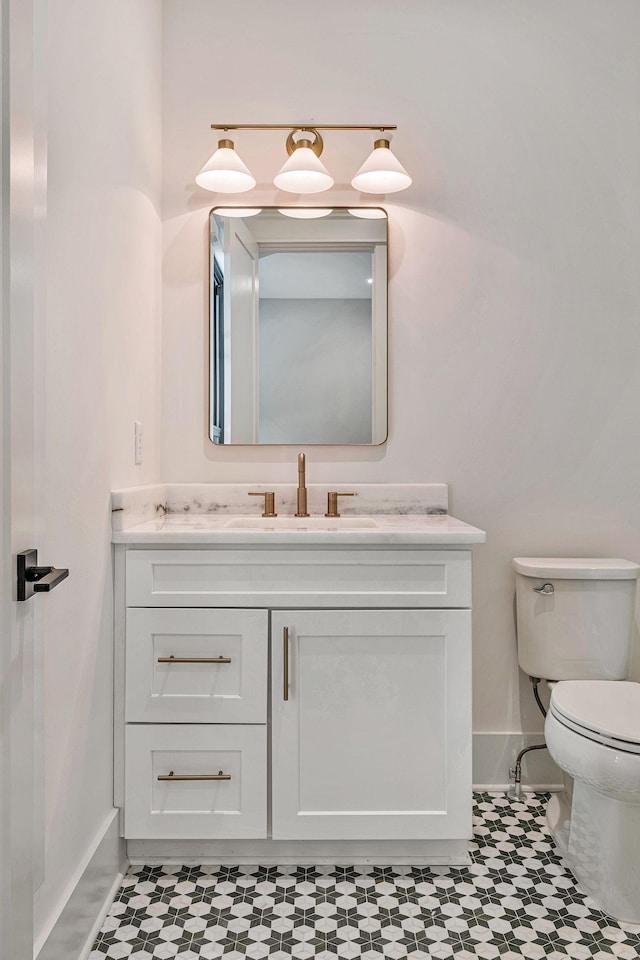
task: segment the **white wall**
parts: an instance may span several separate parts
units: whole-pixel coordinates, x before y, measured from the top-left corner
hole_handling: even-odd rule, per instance
[[[112,604],[109,489],[157,480],[159,476],[160,97],[161,16],[156,0],[113,0],[106,4],[59,0],[48,5],[48,207],[45,234],[46,304],[45,341],[42,345],[46,400],[40,414],[45,439],[41,560],[70,568],[70,577],[40,605],[44,627],[45,821],[45,878],[36,901],[36,940],[44,938],[85,862],[112,807]],[[133,419],[142,420],[145,431],[145,464],[136,468],[133,456]]]
[[[451,485],[453,513],[488,530],[488,544],[476,550],[474,642],[476,731],[534,730],[540,725],[526,679],[520,699],[513,620],[511,558],[517,555],[573,554],[616,555],[640,560],[640,443],[638,439],[640,325],[638,321],[639,73],[636,45],[640,26],[640,6],[633,0],[537,0],[404,0],[400,5],[378,0],[328,0],[324,3],[164,0],[163,129],[163,479],[170,481],[295,481],[295,448],[218,448],[206,440],[206,211],[221,199],[196,188],[192,178],[216,145],[210,122],[285,122],[299,118],[331,123],[398,122],[394,146],[415,179],[411,189],[389,199],[390,425],[388,444],[372,448],[309,448],[308,480],[325,482],[446,481]],[[259,181],[250,203],[280,203],[292,197],[274,190],[269,181],[284,160],[284,134],[237,133],[235,144]],[[326,135],[324,158],[336,175],[335,203],[358,200],[345,185],[370,148],[366,135]]]

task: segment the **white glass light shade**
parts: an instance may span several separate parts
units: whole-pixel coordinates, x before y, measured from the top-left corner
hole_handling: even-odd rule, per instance
[[[258,215],[261,211],[262,208],[252,207],[248,208],[234,207],[216,207],[214,212],[220,216],[230,218],[247,218]]]
[[[244,163],[234,149],[233,141],[227,139],[219,140],[218,148],[196,176],[196,183],[203,188],[212,191],[222,193],[242,193],[255,188],[256,181]]]
[[[274,179],[275,186],[284,191],[302,194],[318,193],[327,190],[333,186],[334,181],[320,160],[310,147],[300,146],[295,149]]]
[[[348,211],[351,215],[361,219],[386,219],[386,212],[380,208],[368,208],[364,207],[362,208],[348,208]]]
[[[285,216],[296,219],[310,219],[321,218],[327,216],[333,212],[332,208],[307,208],[299,207],[297,208],[278,208],[278,212]]]
[[[365,162],[358,171],[351,182],[354,189],[368,193],[385,194],[397,192],[405,189],[411,185],[412,179],[402,165],[389,148],[389,142],[385,140],[380,140],[375,143],[373,150]]]

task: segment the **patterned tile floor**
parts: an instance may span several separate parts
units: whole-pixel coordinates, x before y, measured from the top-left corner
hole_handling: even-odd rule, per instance
[[[295,958],[389,960],[456,957],[460,960],[477,958],[573,960],[633,960],[640,957],[640,926],[618,924],[607,917],[582,893],[555,853],[544,823],[544,796],[527,794],[517,803],[500,794],[477,794],[471,866],[452,868],[390,867],[136,867],[127,876],[96,940],[89,960],[129,958],[133,960],[196,960],[202,958],[291,960]]]

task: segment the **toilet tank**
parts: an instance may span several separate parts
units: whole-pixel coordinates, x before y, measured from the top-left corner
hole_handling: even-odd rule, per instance
[[[625,679],[628,675],[636,591],[640,565],[630,561],[614,559],[562,558],[515,558],[518,658],[521,669],[528,675],[551,680],[586,679]]]

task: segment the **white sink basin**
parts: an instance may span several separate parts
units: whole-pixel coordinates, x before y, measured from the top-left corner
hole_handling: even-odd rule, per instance
[[[235,517],[223,525],[229,529],[248,530],[269,530],[296,531],[323,530],[337,532],[341,531],[365,529],[378,529],[379,525],[376,520],[366,517],[341,517],[337,518],[280,516],[271,518],[251,516],[252,517]]]

